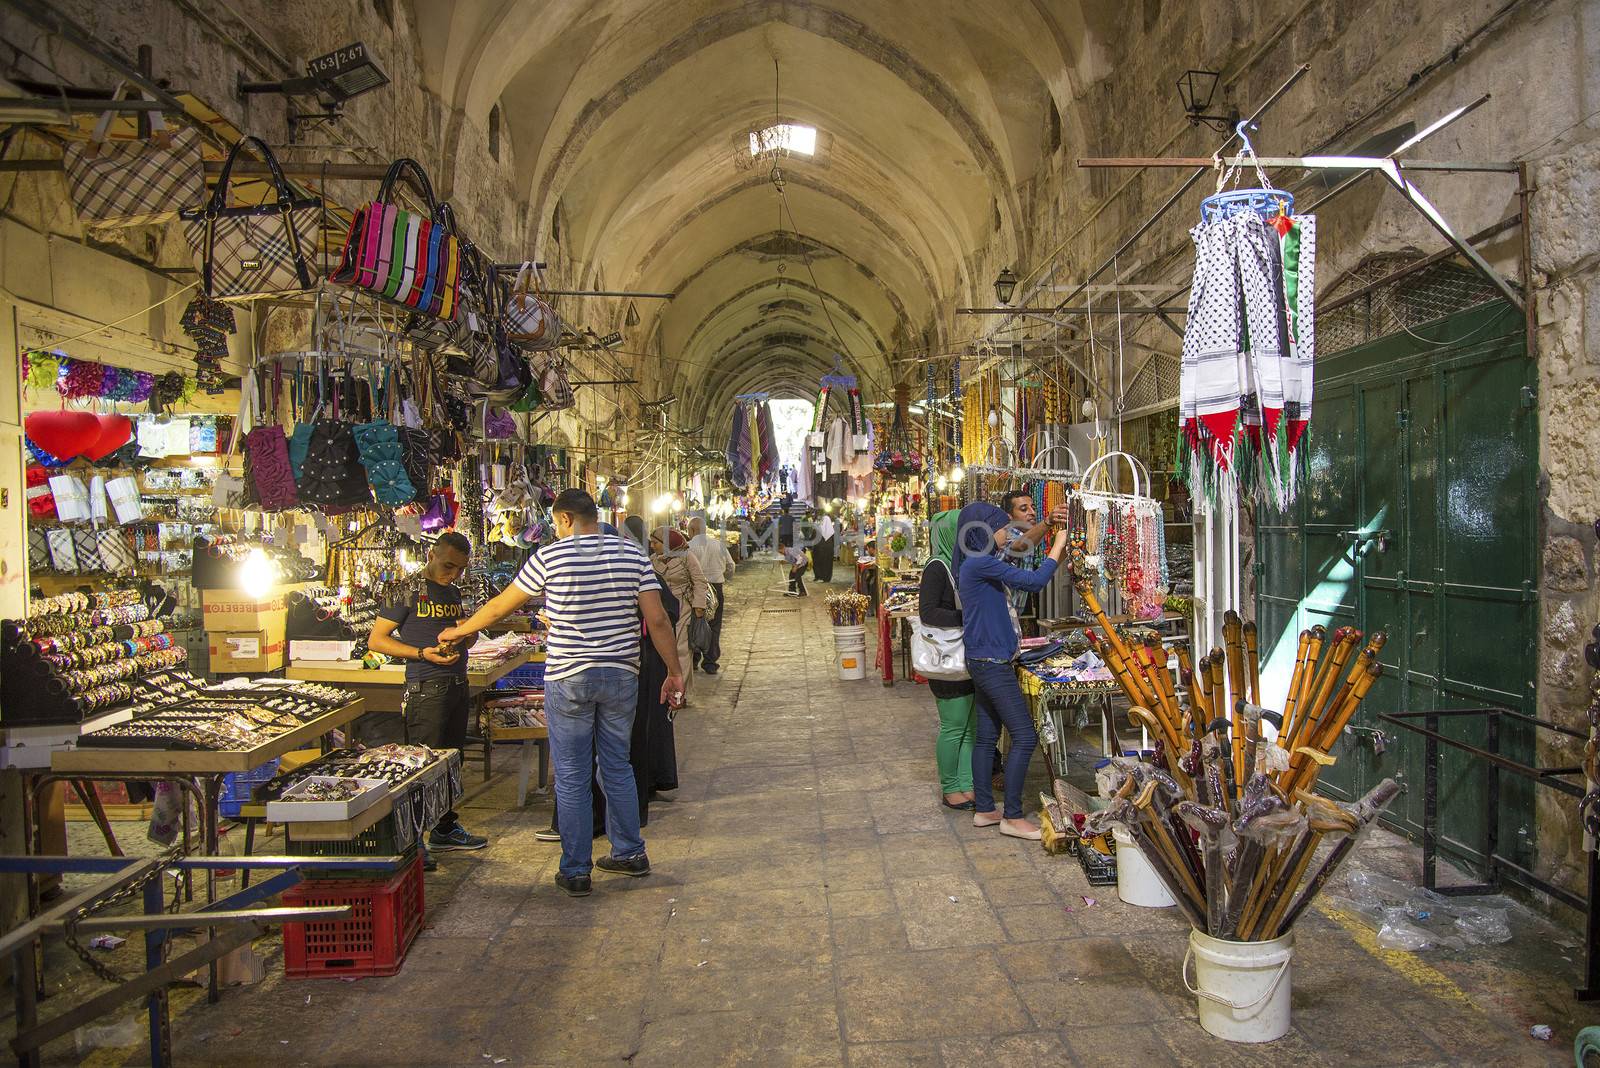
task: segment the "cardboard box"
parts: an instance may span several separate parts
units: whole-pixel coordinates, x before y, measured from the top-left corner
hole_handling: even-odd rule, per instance
[[[258,674],[280,669],[285,665],[285,643],[284,632],[281,625],[275,632],[264,630],[242,631],[213,631],[208,634],[209,669],[212,674],[244,673]]]
[[[323,662],[332,662],[350,660],[356,644],[355,640],[332,639],[295,639],[290,642],[290,659]]]
[[[286,628],[288,588],[279,588],[258,599],[236,590],[202,590],[201,595],[203,628],[208,632],[240,632],[256,630],[274,631],[281,636]]]

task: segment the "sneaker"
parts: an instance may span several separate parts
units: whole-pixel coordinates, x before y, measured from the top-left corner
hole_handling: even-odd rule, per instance
[[[647,876],[652,872],[647,855],[641,854],[637,857],[626,859],[618,859],[609,855],[596,861],[595,867],[602,871],[624,875],[637,878]]]
[[[537,841],[548,842],[560,842],[560,834],[558,830],[551,828],[545,828],[535,832],[534,836]]]
[[[466,851],[484,849],[488,843],[487,838],[470,834],[458,823],[454,828],[442,834],[436,830],[430,832],[428,839],[428,849],[435,851]]]
[[[568,876],[557,873],[555,877],[555,882],[558,887],[569,896],[574,897],[588,896],[592,892],[591,877],[587,874]]]
[[[707,675],[714,676],[719,673],[719,668],[712,666],[703,666],[701,669],[702,673]]]
[[[802,596],[799,592],[795,591],[786,591],[783,595],[790,597],[798,597]]]
[[[424,849],[422,853],[422,866],[425,873],[437,872],[438,868],[438,862],[431,853]]]

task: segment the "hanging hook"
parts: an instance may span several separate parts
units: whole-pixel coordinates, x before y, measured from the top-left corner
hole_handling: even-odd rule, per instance
[[[1235,129],[1236,135],[1242,142],[1244,154],[1254,157],[1256,154],[1247,130],[1252,129],[1259,130],[1259,125],[1247,119],[1239,122]]]

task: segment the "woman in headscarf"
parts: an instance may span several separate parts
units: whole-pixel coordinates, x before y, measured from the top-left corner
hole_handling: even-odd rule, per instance
[[[929,688],[935,700],[940,722],[936,750],[944,804],[948,808],[970,810],[974,808],[972,756],[975,737],[974,686],[970,679],[956,680],[928,679]],[[956,596],[956,581],[952,563],[959,513],[949,509],[934,516],[930,525],[931,554],[923,569],[920,588],[919,619],[929,627],[958,628],[962,626],[962,611]]]
[[[648,804],[658,792],[676,790],[678,786],[673,725],[667,706],[660,699],[660,692],[667,675],[665,664],[647,637],[641,643],[638,697],[630,747],[630,762],[634,772],[639,799],[641,827],[648,824]],[[644,547],[649,544],[648,529],[640,516],[630,515],[624,519],[624,536]],[[663,584],[661,598],[669,619],[676,624],[681,615],[686,615],[674,593]]]
[[[1037,825],[1023,816],[1022,791],[1031,756],[1038,739],[1015,673],[1014,663],[1021,639],[1007,589],[1038,591],[1050,583],[1067,548],[1067,532],[1058,530],[1046,561],[1036,570],[1023,570],[1000,558],[1012,536],[1011,519],[1002,509],[986,502],[975,502],[960,511],[954,560],[962,606],[962,623],[966,663],[975,687],[976,741],[973,751],[974,825],[980,827],[999,826],[1002,834],[1036,841],[1042,835]],[[1013,739],[1005,768],[1004,811],[995,808],[991,778],[995,745],[1002,723]]]
[[[674,627],[681,664],[692,664],[688,632],[691,618],[704,618],[709,605],[710,588],[697,558],[689,552],[687,540],[682,533],[665,525],[651,532],[648,550],[658,578],[676,599],[693,611],[681,611]],[[690,688],[690,679],[684,677],[684,696]]]

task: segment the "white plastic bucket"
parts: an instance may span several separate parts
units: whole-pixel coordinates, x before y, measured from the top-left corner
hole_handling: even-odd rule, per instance
[[[1121,827],[1113,827],[1113,837],[1116,843],[1117,877],[1118,896],[1122,901],[1131,905],[1153,908],[1171,907],[1176,904],[1166,887],[1127,831]]]
[[[1271,941],[1241,942],[1221,940],[1193,930],[1183,966],[1184,983],[1197,997],[1200,1023],[1207,1032],[1225,1040],[1247,1043],[1271,1042],[1285,1035],[1290,1026],[1293,932]],[[1195,960],[1195,983],[1189,981],[1189,956]]]
[[[857,680],[865,678],[865,625],[833,627],[839,678],[843,680]]]

